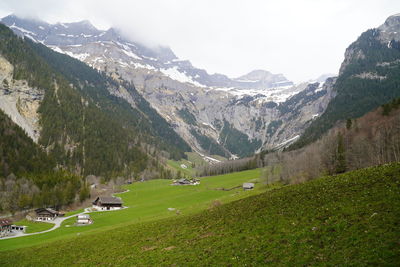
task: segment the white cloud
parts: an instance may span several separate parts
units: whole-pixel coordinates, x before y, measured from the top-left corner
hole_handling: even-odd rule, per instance
[[[400,12],[400,1],[392,0],[281,0],[277,1],[259,0],[238,1],[234,0],[221,0],[217,1],[207,0],[198,1],[180,0],[160,0],[132,1],[112,0],[60,1],[42,0],[30,1],[2,0],[0,4],[0,14],[5,15],[12,12],[24,16],[31,16],[51,22],[89,19],[96,27],[105,28],[112,26],[121,28],[123,32],[134,39],[150,45],[159,44],[169,45],[179,57],[191,60],[194,65],[205,69],[212,73],[217,72],[233,76],[239,76],[254,69],[266,69],[276,73],[282,73],[294,81],[306,80],[327,72],[334,73],[338,71],[346,47],[367,29],[379,26],[389,15]]]

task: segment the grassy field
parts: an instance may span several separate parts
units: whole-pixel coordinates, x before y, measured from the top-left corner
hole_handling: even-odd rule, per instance
[[[260,169],[212,177],[201,178],[201,185],[193,186],[171,186],[171,180],[153,180],[145,182],[140,182],[125,186],[131,191],[118,195],[123,199],[124,205],[130,208],[117,211],[101,212],[90,213],[94,223],[91,225],[78,227],[73,225],[76,219],[74,217],[64,221],[61,227],[53,231],[38,235],[17,238],[5,240],[0,240],[0,251],[21,248],[67,238],[73,237],[77,235],[84,236],[90,233],[97,233],[117,227],[124,227],[131,224],[160,219],[165,218],[182,216],[195,213],[208,208],[216,200],[224,203],[242,198],[262,192],[266,188],[262,188],[261,184],[257,184],[255,190],[251,191],[244,191],[240,189],[229,191],[215,190],[218,188],[231,188],[236,186],[240,186],[243,182],[252,181],[256,181],[260,175]],[[75,214],[72,211],[65,216]],[[168,208],[173,208],[177,210],[169,211]]]
[[[188,177],[192,177],[196,176],[196,169],[192,167],[194,166],[200,169],[201,169],[202,166],[209,165],[204,160],[198,153],[194,152],[186,152],[185,154],[187,155],[188,159],[183,159],[179,161],[168,160],[168,166],[175,171],[179,171],[184,175]],[[227,159],[217,155],[212,155],[211,157],[221,161],[225,161]],[[182,164],[186,165],[187,168],[182,168],[181,166]]]
[[[168,160],[168,166],[170,166],[173,170],[177,172],[180,171],[183,176],[192,177],[195,175],[194,170],[192,167],[192,163],[190,161],[183,159],[179,161]],[[186,168],[182,168],[182,164],[186,166]]]
[[[397,266],[400,261],[400,163],[356,171],[337,176],[318,179],[303,184],[287,186],[226,204],[200,213],[144,223],[131,224],[99,233],[89,233],[72,238],[29,248],[0,252],[0,265],[6,266],[130,266],[305,266]],[[154,187],[161,186],[154,182]]]
[[[74,215],[80,213],[84,211],[83,207],[82,209],[72,211],[68,212],[66,212],[64,216],[66,217]]]
[[[15,223],[15,225],[26,226],[27,226],[26,230],[24,231],[27,233],[31,233],[43,231],[50,229],[54,226],[54,224],[42,222],[33,222],[25,219]]]

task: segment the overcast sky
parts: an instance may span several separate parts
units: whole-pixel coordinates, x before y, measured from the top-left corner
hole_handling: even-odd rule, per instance
[[[236,77],[255,69],[264,69],[276,73],[282,73],[288,78],[297,82],[315,78],[324,73],[337,73],[344,56],[345,48],[365,30],[379,26],[389,16],[400,12],[400,0],[244,0],[240,1],[232,0],[125,0],[55,0],[0,0],[0,17],[13,13],[22,16],[32,16],[52,23],[59,22],[69,22],[88,19],[98,28],[105,29],[112,26],[120,29],[134,40],[151,45],[161,44],[170,46],[179,58],[190,60],[194,66],[206,69],[210,73],[216,72],[226,74],[231,77]]]

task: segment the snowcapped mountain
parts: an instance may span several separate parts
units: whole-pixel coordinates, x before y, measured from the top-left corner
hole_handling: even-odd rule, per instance
[[[288,80],[281,74],[273,74],[267,71],[263,70],[255,70],[243,76],[242,76],[235,79],[234,80],[244,85],[246,84],[249,88],[255,88],[262,89],[274,87],[274,88],[286,86],[293,86],[292,82]]]
[[[41,21],[21,19],[13,15],[2,18],[2,22],[8,26],[16,33],[22,36],[26,36],[33,40],[44,44],[60,52],[65,53],[80,60],[84,60],[92,54],[86,52],[87,47],[93,50],[101,50],[105,52],[103,56],[92,59],[93,65],[97,62],[103,63],[104,58],[117,57],[120,59],[121,65],[126,64],[134,65],[135,68],[142,69],[157,70],[166,76],[183,83],[189,83],[196,86],[203,87],[218,87],[252,89],[263,89],[274,88],[282,86],[293,85],[293,83],[289,81],[281,74],[276,75],[266,71],[260,70],[254,71],[242,77],[244,78],[231,79],[224,75],[220,74],[216,74],[210,75],[204,70],[193,67],[190,61],[178,59],[170,48],[161,46],[154,48],[148,48],[137,42],[131,42],[121,36],[118,30],[111,28],[105,31],[96,29],[90,22],[86,20],[72,23],[65,23],[49,24]],[[121,54],[113,54],[115,45],[119,50]],[[262,72],[259,79],[254,79],[254,74]],[[246,79],[251,74],[253,78]],[[85,47],[83,52],[82,46]],[[106,46],[107,51],[103,48]]]
[[[237,78],[232,79],[222,74],[209,74],[204,70],[196,68],[189,61],[178,59],[170,48],[164,47],[149,48],[121,35],[117,29],[111,28],[105,31],[96,29],[89,21],[51,24],[41,21],[19,18],[11,14],[1,20],[17,34],[43,44],[58,52],[63,53],[82,61],[96,69],[106,72],[115,79],[121,79],[133,83],[139,92],[174,128],[177,133],[196,151],[203,154],[217,154],[227,157],[249,155],[262,148],[272,148],[289,140],[300,134],[314,118],[323,112],[332,96],[332,83],[305,83],[294,85],[281,74],[275,74],[262,70],[256,70]],[[127,92],[114,90],[112,93],[135,105]]]

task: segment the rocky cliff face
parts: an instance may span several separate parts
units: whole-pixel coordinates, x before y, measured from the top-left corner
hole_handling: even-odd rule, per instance
[[[389,48],[395,44],[393,42],[400,41],[400,14],[396,14],[391,16],[387,18],[384,24],[373,30],[373,34],[375,38],[379,40],[383,44],[385,44]],[[353,43],[346,49],[344,62],[342,63],[339,74],[342,74],[344,70],[352,61],[365,59],[365,53],[360,45],[361,40],[359,39]]]
[[[5,58],[0,55],[0,109],[2,110],[17,124],[36,142],[38,142],[40,132],[38,108],[42,99],[44,94],[42,91],[35,88],[29,87],[26,81],[13,79],[13,67]]]
[[[57,51],[74,57],[97,69],[104,71],[116,79],[122,79],[132,82],[136,88],[152,105],[196,151],[205,154],[217,154],[228,157],[245,156],[263,148],[279,147],[296,139],[310,122],[322,113],[333,94],[331,89],[333,81],[295,85],[280,74],[276,75],[260,69],[235,79],[231,79],[221,74],[209,75],[205,70],[197,69],[188,61],[178,59],[170,49],[166,47],[151,49],[121,36],[115,28],[104,31],[97,30],[88,22],[48,24],[44,22],[19,19],[14,16],[9,16],[1,20],[16,33],[42,43]],[[131,105],[135,103],[128,92],[118,90],[112,93],[127,100]],[[239,145],[237,140],[242,140]]]

